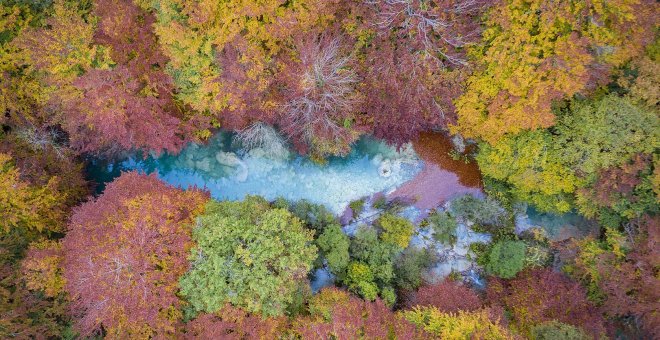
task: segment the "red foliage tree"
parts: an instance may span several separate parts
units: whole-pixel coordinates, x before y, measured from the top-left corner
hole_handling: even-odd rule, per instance
[[[535,269],[521,272],[517,277],[508,281],[493,278],[489,285],[487,293],[488,300],[495,305],[499,304],[508,310],[511,314],[513,323],[526,333],[533,326],[548,321],[555,320],[583,328],[597,337],[605,332],[603,321],[597,310],[587,299],[585,290],[580,284],[571,280],[565,276],[548,269]]]
[[[561,249],[562,260],[571,268],[571,274],[585,282],[597,297],[601,311],[608,317],[631,317],[649,338],[657,338],[660,334],[660,320],[656,314],[660,307],[660,282],[657,277],[657,270],[660,266],[660,217],[643,216],[628,223],[629,233],[625,247],[630,249],[628,253],[622,253],[620,246],[617,252],[604,248],[595,248],[588,249],[583,242],[574,242]]]
[[[438,127],[446,127],[447,123],[456,121],[455,108],[451,101],[461,95],[461,81],[465,76],[459,69],[467,64],[463,50],[465,46],[479,40],[479,17],[489,2],[474,0],[459,2],[454,1],[386,0],[370,0],[366,9],[367,25],[376,29],[374,41],[366,53],[366,60],[364,73],[366,97],[365,110],[373,125],[374,135],[396,144],[401,144],[417,137],[419,132]]]
[[[109,70],[92,69],[77,79],[74,84],[81,92],[81,96],[67,101],[68,115],[65,120],[65,126],[71,137],[71,143],[77,149],[83,152],[96,152],[101,151],[111,153],[138,148],[159,153],[163,151],[178,152],[192,137],[192,124],[183,120],[183,114],[173,102],[174,85],[170,76],[163,71],[168,60],[159,49],[157,39],[152,30],[153,16],[138,7],[130,1],[120,0],[102,0],[95,3],[94,14],[100,18],[93,42],[111,47],[111,57],[118,66]]]
[[[459,311],[474,311],[483,307],[483,304],[479,296],[471,289],[465,286],[452,281],[444,281],[439,283],[421,287],[417,292],[413,294],[411,299],[406,303],[408,307],[421,306],[432,306],[437,307],[440,311],[448,313],[455,313]]]
[[[208,196],[199,190],[182,191],[164,184],[154,176],[147,176],[132,172],[125,173],[108,185],[103,195],[77,208],[70,221],[69,231],[63,241],[66,288],[72,299],[71,312],[78,318],[74,326],[84,337],[100,331],[102,326],[112,338],[143,337],[174,332],[179,316],[178,279],[188,268],[187,254],[191,244],[190,229],[194,216],[202,211]]]
[[[333,337],[337,339],[353,339],[357,338],[378,339],[394,338],[399,339],[414,339],[421,338],[424,334],[403,318],[395,314],[379,299],[373,302],[365,301],[336,288],[323,289],[315,299],[327,299],[326,303],[317,311],[312,313],[311,317],[300,318],[294,321],[293,329],[304,339],[328,339]]]
[[[64,126],[70,134],[72,146],[82,152],[91,152],[116,153],[137,148],[156,152],[167,151],[178,152],[188,140],[191,131],[183,121],[175,116],[167,114],[172,105],[167,97],[155,96],[145,93],[145,87],[138,79],[134,77],[126,66],[119,66],[112,70],[93,70],[78,78],[73,84],[82,91],[82,96],[69,103],[70,112]]]
[[[285,318],[270,318],[262,319],[261,316],[249,314],[239,308],[234,307],[228,304],[219,311],[213,314],[204,314],[200,315],[186,325],[185,339],[224,339],[228,340],[237,339],[275,339],[282,331],[281,327],[285,324]]]
[[[284,104],[280,106],[281,116],[279,123],[283,130],[291,139],[298,150],[304,153],[308,152],[321,154],[328,153],[344,155],[350,151],[350,146],[360,134],[353,125],[359,102],[357,90],[359,78],[353,69],[355,64],[347,53],[346,48],[339,39],[328,35],[317,36],[298,38],[296,50],[300,57],[286,63],[285,69],[278,77],[283,88],[282,93]]]

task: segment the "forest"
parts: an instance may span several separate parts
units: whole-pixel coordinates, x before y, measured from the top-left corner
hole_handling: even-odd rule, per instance
[[[0,339],[564,339],[660,339],[660,5],[656,0],[0,0]]]

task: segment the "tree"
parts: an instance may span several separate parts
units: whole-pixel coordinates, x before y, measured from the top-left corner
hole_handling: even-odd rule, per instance
[[[143,8],[154,10],[156,17],[155,30],[164,54],[168,57],[167,72],[172,76],[177,92],[177,98],[194,109],[196,116],[210,117],[211,126],[216,127],[221,123],[231,129],[242,129],[257,119],[272,124],[277,100],[271,96],[274,77],[280,64],[276,61],[296,32],[306,32],[332,18],[325,8],[333,6],[332,2],[309,0],[290,2],[271,0],[255,2],[247,0],[235,1],[226,0],[208,3],[186,0],[168,0],[160,2],[141,0],[137,3]],[[211,131],[202,129],[199,134],[209,137]]]
[[[68,232],[63,241],[66,289],[72,299],[71,312],[77,316],[75,327],[83,337],[100,332],[102,327],[110,338],[163,336],[173,333],[180,317],[177,279],[189,269],[186,257],[191,246],[191,228],[194,217],[203,211],[208,196],[199,190],[182,191],[165,184],[155,177],[130,172],[125,173],[108,185],[102,195],[76,209],[71,219]]]
[[[514,339],[507,330],[499,324],[499,320],[490,320],[489,313],[485,310],[481,310],[473,312],[444,313],[433,307],[416,307],[411,310],[403,312],[403,317],[407,320],[429,333],[442,339]]]
[[[338,225],[329,225],[316,240],[316,244],[319,249],[320,258],[325,260],[331,272],[339,278],[343,277],[350,260],[349,250],[350,242],[349,238]]]
[[[411,300],[406,302],[408,307],[420,306],[421,307],[433,307],[444,313],[455,313],[460,311],[471,312],[475,311],[481,308],[483,304],[481,300],[475,291],[454,281],[446,280],[438,283],[422,286],[417,292],[413,294]]]
[[[63,257],[62,245],[60,241],[45,240],[32,243],[29,248],[25,258],[21,263],[21,272],[27,289],[34,291],[42,291],[49,298],[55,297],[64,291],[65,282],[62,264],[64,256]]]
[[[282,107],[282,118],[280,122],[284,131],[292,140],[299,151],[308,152],[315,158],[322,159],[327,155],[346,155],[350,150],[351,145],[362,132],[351,127],[358,105],[359,97],[357,92],[358,78],[356,72],[352,69],[349,57],[342,55],[344,47],[337,38],[323,36],[304,39],[298,43],[299,60],[287,63],[291,70],[282,74],[293,73],[293,75],[283,77],[285,103]]]
[[[456,234],[457,223],[456,219],[448,213],[443,211],[435,211],[422,221],[422,226],[430,228],[433,233],[433,238],[440,243],[452,245],[456,243],[457,239],[457,232]]]
[[[540,325],[534,326],[531,332],[532,339],[545,340],[565,339],[568,340],[586,340],[591,339],[584,331],[571,325],[555,321],[550,321]]]
[[[491,145],[484,143],[480,144],[480,148],[476,159],[483,174],[489,177],[509,183],[511,187],[511,192],[516,199],[532,203],[542,211],[568,212],[573,204],[572,195],[581,184],[580,180],[569,167],[564,164],[558,152],[554,151],[552,146],[554,142],[552,135],[545,131],[531,131],[500,139],[496,144]]]
[[[437,252],[433,249],[420,249],[413,247],[407,247],[394,262],[394,277],[393,284],[399,289],[406,291],[412,291],[418,288],[424,283],[425,279],[424,274],[437,262],[438,258]]]
[[[282,332],[282,327],[284,323],[283,318],[270,318],[262,319],[260,315],[249,314],[242,310],[227,304],[222,309],[215,313],[198,315],[195,319],[186,324],[185,339],[258,339],[276,339]]]
[[[556,128],[558,136],[555,141],[557,149],[563,162],[576,171],[587,177],[595,175],[599,170],[625,163],[637,153],[653,153],[660,145],[660,119],[656,111],[633,104],[629,99],[619,97],[615,95],[609,95],[594,101],[574,101],[570,108],[570,112],[561,118]]]
[[[660,325],[656,316],[658,296],[658,284],[656,273],[659,258],[657,243],[660,236],[660,225],[657,217],[644,216],[628,227],[630,227],[628,236],[614,228],[605,228],[605,236],[601,241],[590,238],[574,242],[562,251],[562,259],[565,264],[563,270],[583,284],[587,289],[589,299],[598,304],[605,315],[615,318],[620,317],[635,316],[635,322],[650,338],[660,334]]]
[[[394,278],[394,264],[395,256],[402,250],[399,246],[393,243],[385,242],[379,238],[377,230],[372,226],[363,226],[359,227],[351,241],[349,249],[350,255],[352,260],[349,264],[346,277],[343,281],[351,290],[359,294],[369,300],[374,300],[380,291],[382,297],[385,299],[385,295],[389,296],[388,303],[394,303],[395,296],[392,296],[392,281]]]
[[[511,278],[524,268],[526,249],[527,247],[525,243],[520,241],[512,241],[506,240],[495,243],[488,254],[488,260],[485,267],[488,273],[495,275],[502,278]]]
[[[554,320],[583,328],[593,336],[598,337],[604,334],[603,320],[598,314],[596,309],[587,299],[585,290],[576,282],[569,279],[565,276],[548,269],[536,269],[524,271],[510,281],[495,280],[489,284],[487,295],[490,302],[500,304],[511,313],[512,321],[521,332],[528,335],[533,327]]]
[[[546,128],[555,124],[555,118],[551,109],[553,101],[569,98],[578,93],[586,93],[604,82],[611,67],[621,65],[631,58],[642,53],[644,44],[653,37],[644,32],[654,25],[652,20],[655,4],[650,1],[620,1],[615,4],[602,1],[585,4],[569,0],[557,2],[542,0],[510,0],[493,7],[486,17],[482,45],[471,50],[470,54],[478,63],[478,70],[468,78],[466,91],[456,102],[458,121],[452,128],[452,132],[461,132],[465,137],[480,138],[492,144],[508,134],[515,134],[528,129]]]
[[[293,323],[294,330],[303,339],[321,338],[352,339],[358,338],[379,339],[393,338],[398,339],[417,339],[422,337],[423,333],[415,330],[413,325],[394,313],[379,299],[373,302],[364,301],[354,297],[343,291],[336,288],[325,288],[314,296],[309,303],[310,316],[296,319]]]
[[[227,303],[240,307],[251,313],[258,313],[267,317],[281,315],[292,300],[298,285],[304,281],[317,255],[317,248],[311,244],[313,237],[312,231],[305,229],[300,220],[284,209],[271,208],[263,198],[249,195],[243,202],[212,201],[207,204],[206,211],[198,220],[199,227],[193,231],[193,238],[197,244],[191,251],[192,268],[180,281],[182,294],[192,305],[195,310],[210,313],[216,312]]]
[[[414,227],[412,223],[405,218],[390,213],[386,213],[379,217],[376,223],[382,230],[380,238],[383,242],[392,244],[397,246],[401,249],[405,249],[408,245],[414,231]]]
[[[164,71],[167,59],[161,52],[155,35],[152,30],[153,16],[128,1],[108,0],[96,1],[93,12],[100,20],[94,35],[94,42],[110,48],[110,55],[117,66],[109,70],[96,69],[88,71],[73,83],[81,93],[67,102],[68,115],[65,120],[64,125],[72,137],[72,144],[82,151],[106,151],[116,147],[121,151],[139,148],[157,153],[163,151],[178,152],[192,137],[192,126],[181,119],[183,115],[173,101],[173,81]]]
[[[601,223],[610,227],[617,227],[627,220],[637,219],[646,214],[657,214],[660,210],[657,195],[654,191],[653,176],[654,163],[651,154],[636,154],[632,160],[621,165],[600,170],[594,182],[588,186],[577,191],[577,205],[583,215],[590,217],[598,217]]]
[[[92,70],[77,79],[74,84],[81,92],[80,96],[66,103],[70,111],[63,126],[70,132],[72,146],[83,152],[90,152],[112,154],[138,149],[159,153],[163,151],[179,152],[189,140],[189,127],[180,119],[166,112],[174,107],[167,97],[148,94],[149,89],[139,82],[125,66],[118,66],[111,70]]]
[[[57,191],[58,177],[51,177],[43,187],[33,186],[20,179],[20,171],[11,164],[12,158],[8,155],[0,152],[0,216],[2,228],[2,232],[7,233],[13,229],[23,229],[30,232],[55,231],[61,231],[66,217],[66,208],[63,204],[65,195]]]
[[[365,53],[365,106],[367,118],[372,126],[374,135],[400,145],[416,137],[419,132],[438,127],[444,127],[455,120],[455,110],[452,100],[460,95],[464,74],[461,68],[467,65],[464,54],[465,48],[478,40],[480,31],[478,18],[487,6],[488,1],[465,1],[457,3],[451,1],[435,0],[427,1],[369,0],[363,10],[365,30],[373,31],[366,40],[368,44]]]

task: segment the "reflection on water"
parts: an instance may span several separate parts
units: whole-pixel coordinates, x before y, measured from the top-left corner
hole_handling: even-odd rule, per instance
[[[422,211],[434,208],[451,198],[459,194],[471,193],[478,196],[482,195],[481,188],[481,178],[479,170],[475,162],[466,163],[461,160],[453,160],[449,154],[453,149],[451,142],[443,133],[422,133],[418,141],[413,143],[415,151],[425,163],[425,167],[416,177],[399,188],[391,195],[395,197],[405,197],[415,199],[415,206]]]
[[[292,155],[286,158],[274,159],[259,148],[244,152],[235,146],[230,133],[219,133],[205,145],[191,144],[178,155],[165,155],[143,159],[139,157],[132,157],[110,165],[97,164],[90,169],[90,175],[98,182],[105,183],[118,176],[121,170],[137,170],[156,174],[165,181],[174,185],[184,187],[194,186],[207,188],[216,199],[240,200],[249,194],[260,195],[271,200],[277,197],[284,197],[290,200],[308,199],[313,202],[323,204],[337,213],[341,212],[348,202],[378,192],[392,190],[414,177],[420,171],[422,164],[411,147],[404,148],[398,152],[380,141],[370,138],[364,138],[357,142],[349,155],[342,158],[330,158],[327,165],[319,165],[304,157]]]

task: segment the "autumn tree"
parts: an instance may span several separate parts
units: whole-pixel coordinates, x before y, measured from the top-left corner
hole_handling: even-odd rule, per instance
[[[482,301],[475,291],[457,282],[446,280],[441,282],[423,286],[416,291],[406,303],[408,307],[412,307],[417,306],[424,307],[428,306],[437,308],[440,312],[449,313],[455,313],[459,311],[471,312],[480,309],[483,305]]]
[[[227,304],[216,313],[208,314],[201,314],[191,321],[186,324],[185,331],[185,339],[234,339],[238,340],[243,339],[274,339],[283,333],[282,327],[286,324],[284,317],[262,319],[261,315],[249,314],[239,308]]]
[[[555,124],[555,117],[551,109],[553,101],[569,98],[578,93],[586,93],[607,80],[607,75],[612,66],[620,66],[632,57],[640,55],[646,42],[653,38],[644,31],[651,30],[656,4],[651,1],[620,1],[615,4],[602,1],[583,3],[569,0],[557,2],[542,0],[511,0],[502,2],[491,9],[486,16],[482,45],[471,50],[471,56],[477,61],[479,70],[468,78],[466,91],[456,102],[458,117],[458,123],[451,129],[468,137],[483,139],[490,143],[494,143],[507,134],[515,134],[527,129],[547,128]]]
[[[357,89],[359,79],[351,64],[349,56],[345,56],[346,52],[339,39],[325,35],[318,38],[314,36],[301,39],[296,50],[299,54],[297,60],[288,62],[281,78],[284,86],[283,93],[285,101],[281,108],[282,116],[280,123],[284,131],[292,140],[299,151],[308,152],[316,159],[323,159],[327,155],[346,155],[361,132],[353,126],[360,98]]]
[[[405,311],[402,314],[404,318],[430,334],[442,339],[513,339],[513,336],[499,322],[499,320],[491,320],[490,315],[487,310],[480,310],[473,312],[444,313],[433,307],[416,307],[411,310]]]
[[[63,268],[62,264],[64,257],[61,241],[44,240],[32,243],[28,249],[26,256],[21,263],[21,270],[23,278],[25,281],[26,288],[32,291],[42,291],[48,297],[54,297],[64,292],[65,280],[63,274]]]
[[[208,196],[199,190],[182,191],[164,184],[154,176],[147,176],[132,172],[125,173],[108,185],[102,195],[76,209],[71,219],[68,232],[63,241],[66,288],[72,299],[71,311],[77,318],[75,326],[82,336],[97,334],[103,329],[110,338],[163,336],[173,333],[181,315],[179,310],[181,303],[178,297],[178,278],[188,270],[187,255],[192,244],[190,235],[193,218],[203,210]]]
[[[44,186],[34,186],[20,179],[20,171],[13,166],[11,156],[0,152],[0,216],[2,228],[2,232],[7,233],[13,229],[23,229],[30,232],[55,231],[63,231],[66,208],[64,204],[65,196],[57,190],[58,177],[51,177]]]
[[[533,326],[549,321],[555,320],[583,328],[596,337],[604,334],[603,321],[594,305],[587,300],[586,291],[576,282],[559,273],[554,272],[549,269],[535,269],[525,271],[509,281],[495,280],[489,283],[487,295],[490,302],[494,304],[500,304],[511,313],[512,321],[518,330],[526,334],[530,331]]]
[[[306,278],[316,257],[317,248],[311,244],[313,233],[303,227],[301,221],[287,210],[271,207],[267,201],[260,197],[248,196],[243,202],[224,201],[220,202],[212,201],[207,204],[206,211],[198,220],[199,227],[193,230],[193,238],[197,244],[191,251],[191,269],[180,281],[182,295],[190,302],[195,310],[210,313],[217,312],[227,303],[264,316],[275,316],[283,314],[287,306],[291,303],[299,285],[306,284]]]
[[[655,275],[659,257],[657,244],[660,236],[660,224],[657,217],[644,216],[629,227],[627,235],[614,228],[606,228],[605,237],[601,240],[590,238],[573,242],[563,252],[564,270],[581,282],[587,289],[590,299],[600,306],[605,315],[614,318],[636,316],[635,323],[651,337],[660,335],[660,325],[656,316],[658,305],[658,281]]]
[[[380,300],[369,302],[359,299],[337,288],[327,288],[322,290],[309,301],[309,308],[310,316],[299,318],[293,321],[293,330],[304,339],[319,338],[333,338],[342,339],[365,338],[384,339],[388,338],[407,339],[415,339],[422,338],[423,332],[417,331],[412,324],[395,314]]]
[[[372,33],[368,39],[370,44],[365,52],[365,110],[374,135],[399,145],[417,137],[417,133],[436,127],[446,127],[447,123],[455,121],[455,108],[452,101],[461,94],[461,81],[466,74],[461,70],[467,63],[464,53],[466,47],[478,41],[480,32],[478,19],[489,1],[468,1],[458,2],[437,0],[427,1],[368,0],[364,9],[365,24]]]

